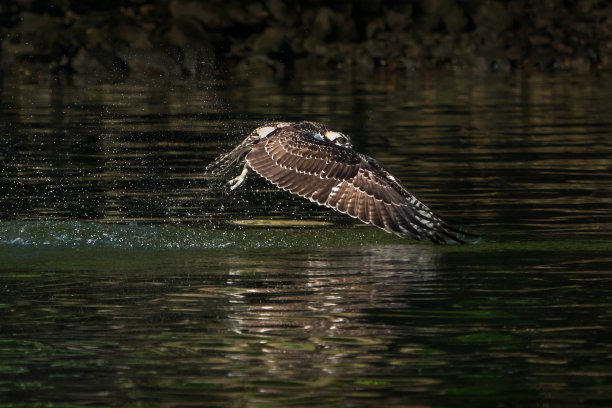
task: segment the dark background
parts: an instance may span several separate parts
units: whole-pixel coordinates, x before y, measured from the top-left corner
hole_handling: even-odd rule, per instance
[[[319,75],[322,71],[337,70],[367,76],[375,71],[406,72],[438,68],[479,72],[548,71],[595,72],[612,68],[612,5],[606,0],[561,1],[530,1],[420,0],[410,1],[368,0],[353,1],[241,0],[205,1],[189,0],[1,0],[0,7],[1,66],[4,73],[16,74],[25,79],[40,81],[54,75],[70,78],[79,77],[101,82],[114,82],[127,79],[174,78],[200,78],[223,73],[261,73],[282,77]]]

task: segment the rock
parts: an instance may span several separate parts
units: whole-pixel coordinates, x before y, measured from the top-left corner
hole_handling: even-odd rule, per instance
[[[439,6],[439,12],[443,23],[447,31],[451,33],[456,33],[465,31],[468,27],[469,21],[462,7],[454,0],[441,0]]]
[[[491,35],[503,32],[513,25],[514,21],[513,16],[508,11],[503,3],[496,1],[486,1],[488,2],[483,2],[476,12],[473,17],[477,30],[483,31],[487,33],[487,35]]]
[[[334,25],[334,12],[328,7],[321,7],[316,14],[316,16],[312,24],[310,37],[316,40],[320,41],[324,41],[331,37],[332,32]]]
[[[169,6],[170,11],[174,17],[189,16],[193,17],[200,21],[207,29],[216,30],[228,29],[236,25],[240,25],[253,26],[262,24],[269,15],[260,2],[248,2],[246,5],[244,1],[231,0],[220,2],[206,2],[195,0],[171,0]]]
[[[267,55],[271,53],[279,52],[281,48],[286,42],[285,31],[277,27],[269,27],[260,35],[254,40],[252,51],[256,54]]]
[[[111,12],[116,11],[123,5],[121,0],[69,0],[70,8],[72,12],[80,14],[84,14],[92,12],[109,11]]]
[[[420,29],[426,32],[432,33],[444,30],[451,33],[464,31],[468,28],[469,20],[463,8],[454,0],[422,0],[419,4],[423,14],[419,18],[419,25]]]
[[[418,3],[418,8],[420,9],[420,13],[414,17],[417,24],[417,30],[423,34],[431,34],[440,31],[443,27],[442,20],[437,10],[438,8],[438,0],[420,0]]]
[[[206,4],[196,0],[171,0],[169,6],[170,11],[174,18],[187,17],[192,17],[201,22],[204,26],[214,30],[215,29],[224,29],[230,27],[232,23],[226,12],[217,12],[214,5]]]
[[[366,28],[366,39],[369,40],[378,38],[379,34],[385,32],[386,28],[385,23],[382,18],[377,18],[367,23]]]
[[[114,27],[113,32],[114,35],[117,40],[124,42],[131,47],[144,49],[148,48],[152,48],[152,44],[149,38],[150,34],[149,30],[148,30],[143,27],[136,21],[130,19],[122,21]]]
[[[400,11],[392,10],[387,11],[384,17],[384,21],[386,25],[390,30],[395,32],[402,31],[408,27],[412,22],[411,16],[412,12],[410,5],[404,8]]]
[[[293,27],[299,22],[299,18],[294,8],[287,7],[287,3],[282,0],[266,0],[266,7],[269,12],[274,19],[279,23],[285,26]]]
[[[340,41],[349,42],[357,39],[357,32],[355,24],[350,15],[334,11],[328,7],[324,6],[318,9],[314,18],[310,25],[306,20],[306,25],[309,29],[310,33],[309,38],[315,42],[323,42]]]
[[[268,13],[261,2],[251,2],[246,5],[244,1],[240,0],[233,0],[232,4],[223,6],[228,12],[231,18],[240,25],[255,26],[264,24],[268,17]]]
[[[382,9],[383,4],[383,0],[358,0],[352,2],[353,7],[354,11],[354,15],[360,20],[363,18],[369,20],[373,17],[379,15]]]
[[[350,43],[358,39],[358,32],[356,27],[355,22],[352,16],[349,12],[344,12],[340,13],[336,13],[334,21],[334,28],[335,32],[334,39],[339,42]]]
[[[161,37],[161,42],[167,44],[176,46],[179,50],[178,63],[182,65],[183,69],[192,76],[194,76],[199,73],[205,73],[209,74],[213,71],[216,61],[214,50],[208,33],[196,19],[190,16],[181,16],[173,20]]]
[[[180,17],[173,19],[169,26],[162,35],[162,39],[166,42],[175,45],[179,47],[183,47],[189,44],[201,44],[207,47],[210,47],[210,37],[208,33],[194,17],[188,16],[180,16]]]

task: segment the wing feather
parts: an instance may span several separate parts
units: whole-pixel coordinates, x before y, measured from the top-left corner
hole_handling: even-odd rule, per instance
[[[336,209],[343,213],[347,213],[347,209],[349,200],[353,192],[349,183],[343,183],[338,194],[338,200],[336,204]]]
[[[381,218],[378,209],[376,205],[376,201],[369,199],[368,202],[368,216],[367,220],[370,220],[370,222],[378,227],[383,229],[385,228],[384,223]],[[367,222],[369,221],[364,221]]]
[[[319,179],[316,188],[314,188],[311,198],[316,202],[324,206],[326,201],[333,193],[333,189],[337,186],[337,180],[329,179]],[[302,194],[307,195],[306,190]]]

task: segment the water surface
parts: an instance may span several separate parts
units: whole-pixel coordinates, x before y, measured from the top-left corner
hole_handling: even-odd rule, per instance
[[[612,182],[612,81],[606,77],[460,77],[444,74],[409,78],[373,78],[367,83],[345,79],[281,82],[258,78],[230,82],[103,86],[88,88],[29,86],[5,82],[0,98],[0,406],[268,406],[608,406],[612,401]],[[233,193],[202,170],[217,155],[230,149],[251,129],[269,120],[319,120],[351,135],[358,150],[374,156],[424,202],[465,229],[482,235],[476,244],[438,246],[398,238],[277,190],[255,176]]]

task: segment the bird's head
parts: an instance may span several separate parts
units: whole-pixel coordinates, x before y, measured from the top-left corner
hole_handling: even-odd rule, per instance
[[[335,131],[327,129],[324,125],[319,123],[313,122],[304,122],[304,126],[311,135],[316,139],[323,142],[323,141],[331,143],[341,147],[349,148],[353,147],[349,136],[340,132]]]
[[[349,148],[353,147],[349,136],[340,132],[329,130],[321,123],[303,121],[305,122],[273,122],[257,128],[252,133],[252,138],[259,139],[267,137],[280,128],[289,128],[299,133],[304,132],[308,134],[315,139],[322,142],[328,142],[338,146]]]
[[[352,144],[349,136],[339,132],[328,130],[321,136],[326,140],[339,146],[343,147],[352,148]]]

